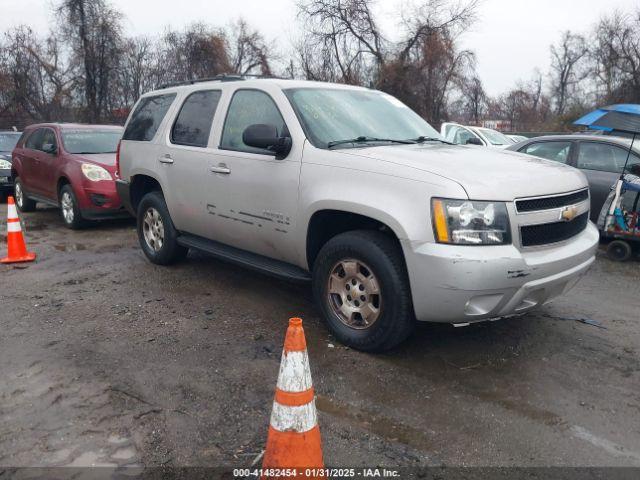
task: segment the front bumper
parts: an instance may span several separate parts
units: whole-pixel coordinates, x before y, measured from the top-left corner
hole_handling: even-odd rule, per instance
[[[14,187],[13,180],[11,176],[11,170],[7,169],[2,169],[0,172],[0,192],[12,192]]]
[[[117,218],[128,217],[129,215],[125,209],[117,192],[114,181],[108,181],[92,182],[84,180],[80,188],[75,191],[79,207],[84,218],[91,220],[95,220]]]
[[[594,262],[599,236],[596,226],[589,222],[587,228],[578,235],[560,244],[521,251],[512,245],[498,246],[460,246],[429,243],[414,245],[407,241],[402,242],[409,275],[416,318],[422,321],[453,323],[468,323],[524,313],[548,302],[571,289]]]

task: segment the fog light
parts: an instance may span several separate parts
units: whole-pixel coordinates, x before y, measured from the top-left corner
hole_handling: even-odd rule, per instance
[[[108,198],[104,195],[100,194],[90,194],[90,198],[93,204],[97,206],[102,206],[108,202]]]

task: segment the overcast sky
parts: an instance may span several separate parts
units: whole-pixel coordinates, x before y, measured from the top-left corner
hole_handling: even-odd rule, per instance
[[[562,30],[587,31],[601,15],[619,8],[628,11],[640,6],[640,0],[484,0],[479,10],[479,19],[470,32],[463,37],[463,46],[477,52],[478,70],[488,92],[494,96],[512,87],[519,79],[528,80],[537,66],[545,74],[549,64],[549,46],[558,39]],[[291,41],[298,33],[295,28],[295,0],[110,0],[126,17],[126,32],[131,35],[158,35],[168,25],[176,29],[198,20],[222,27],[241,16],[275,42],[284,54],[288,50]],[[0,0],[0,32],[22,23],[27,23],[37,31],[45,32],[55,24],[51,17],[51,0]],[[399,26],[400,6],[419,0],[378,0],[377,7],[382,25],[388,36],[392,37]]]

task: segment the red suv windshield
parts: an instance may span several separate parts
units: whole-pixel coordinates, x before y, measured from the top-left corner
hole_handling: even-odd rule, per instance
[[[76,130],[62,130],[62,140],[66,151],[73,154],[90,154],[115,153],[117,148],[118,143],[122,135],[122,131],[113,129],[105,130],[93,130],[80,129]]]

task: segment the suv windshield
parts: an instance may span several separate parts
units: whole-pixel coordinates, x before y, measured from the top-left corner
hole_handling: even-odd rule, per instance
[[[65,149],[68,153],[77,154],[87,154],[116,153],[117,145],[122,135],[122,129],[96,130],[80,129],[78,130],[62,130],[62,138]]]
[[[516,143],[510,139],[505,135],[495,130],[483,128],[477,129],[489,140],[492,145],[510,145]]]
[[[21,135],[20,133],[16,133],[10,132],[12,133],[0,133],[0,152],[11,152],[15,147]]]
[[[440,134],[417,114],[397,99],[383,92],[351,89],[311,88],[301,88],[284,90],[296,113],[308,138],[315,147],[327,149],[333,146],[340,148],[352,148],[356,146],[409,143],[433,140],[442,141]]]

